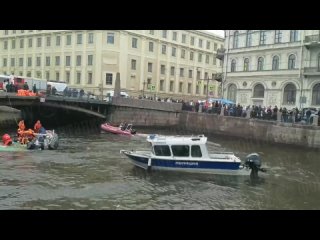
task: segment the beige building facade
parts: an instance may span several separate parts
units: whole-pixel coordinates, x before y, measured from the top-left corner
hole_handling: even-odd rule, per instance
[[[41,78],[49,80],[64,81],[68,83],[70,87],[81,89],[100,95],[114,89],[116,73],[120,72],[121,84],[121,89],[128,92],[132,96],[144,95],[166,97],[172,97],[178,99],[186,99],[203,98],[207,95],[217,97],[219,84],[216,80],[202,80],[206,79],[213,79],[214,74],[222,71],[222,62],[215,57],[217,49],[223,47],[224,39],[218,36],[204,31],[192,30],[85,30],[0,30],[0,74],[10,74],[22,76]]]
[[[300,108],[307,107],[311,107],[320,108],[320,34],[319,30],[226,30],[224,62],[223,90],[224,96],[244,106],[253,105],[285,107],[289,109],[296,107]]]

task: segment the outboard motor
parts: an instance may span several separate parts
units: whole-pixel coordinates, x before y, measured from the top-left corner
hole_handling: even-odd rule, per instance
[[[246,159],[244,164],[247,168],[251,169],[250,178],[253,179],[257,179],[258,177],[258,171],[266,172],[266,170],[262,168],[261,167],[261,159],[258,153],[252,153],[248,155],[247,154]]]

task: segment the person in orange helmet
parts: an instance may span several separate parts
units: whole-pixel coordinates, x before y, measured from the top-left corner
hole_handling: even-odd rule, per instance
[[[2,138],[2,141],[5,146],[10,146],[12,144],[12,140],[10,136],[11,135],[5,134],[4,134]]]
[[[41,122],[39,120],[35,123],[34,127],[34,131],[35,133],[39,133],[39,131],[42,126]]]

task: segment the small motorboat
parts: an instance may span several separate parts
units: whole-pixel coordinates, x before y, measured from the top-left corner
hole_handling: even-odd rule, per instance
[[[258,171],[264,171],[266,170],[261,168],[261,159],[257,153],[250,154],[246,157],[246,161],[243,164],[240,159],[231,152],[221,152],[209,153],[206,146],[207,139],[204,135],[192,136],[171,136],[149,135],[146,140],[151,144],[151,151],[146,151],[120,150],[120,153],[126,155],[131,161],[135,165],[144,169],[148,170],[152,169],[197,172],[205,172],[218,174],[235,175],[249,175],[254,178],[258,178]]]
[[[136,131],[131,127],[134,125],[130,124],[124,124],[122,123],[118,126],[112,126],[112,125],[108,123],[103,123],[105,124],[101,124],[101,129],[107,132],[111,132],[110,133],[123,135],[132,136],[136,134]]]

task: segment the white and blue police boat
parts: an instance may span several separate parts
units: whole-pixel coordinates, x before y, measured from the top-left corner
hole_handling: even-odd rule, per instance
[[[204,135],[190,136],[176,136],[150,135],[146,139],[151,145],[151,150],[147,151],[137,150],[138,151],[120,150],[120,153],[126,155],[131,161],[135,165],[147,170],[168,170],[194,172],[200,172],[230,175],[249,175],[252,177],[258,177],[258,172],[260,171],[265,172],[265,169],[261,168],[261,160],[259,154],[253,153],[248,155],[244,163],[241,162],[240,158],[236,156],[231,152],[221,152],[209,153],[206,146],[207,139]]]

